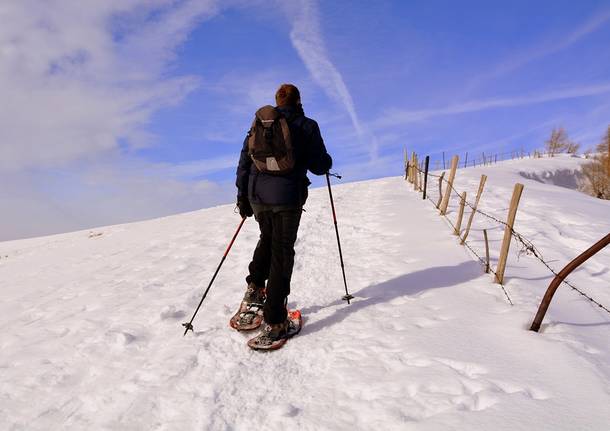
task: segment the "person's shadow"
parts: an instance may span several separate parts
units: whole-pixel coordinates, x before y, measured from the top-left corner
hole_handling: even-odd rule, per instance
[[[312,334],[324,328],[340,322],[346,318],[349,314],[357,312],[365,308],[376,304],[388,302],[396,298],[404,296],[412,296],[427,290],[453,286],[462,283],[473,280],[481,275],[481,267],[476,261],[467,261],[455,266],[443,266],[430,268],[406,274],[379,284],[368,286],[356,292],[350,306],[340,299],[323,306],[316,305],[300,310],[304,316],[314,314],[323,309],[345,303],[345,307],[337,308],[333,314],[303,327],[303,335]]]

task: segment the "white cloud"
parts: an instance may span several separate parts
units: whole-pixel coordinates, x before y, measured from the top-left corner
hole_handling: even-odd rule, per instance
[[[215,11],[214,3],[210,1],[181,1],[163,0],[126,2],[118,0],[87,1],[86,8],[82,3],[69,0],[46,2],[24,0],[17,2],[4,2],[0,7],[0,92],[4,100],[0,108],[0,170],[18,170],[23,168],[60,166],[76,160],[92,158],[116,150],[121,142],[133,147],[146,144],[148,138],[144,129],[152,113],[159,108],[177,103],[197,85],[197,77],[185,76],[167,79],[163,75],[176,47],[198,21]]]
[[[164,107],[177,105],[201,82],[198,76],[175,76],[170,68],[178,47],[199,22],[214,15],[218,10],[213,0],[91,0],[84,2],[73,0],[40,1],[35,0],[0,2],[0,132],[0,212],[0,240],[44,234],[153,217],[199,208],[230,200],[234,186],[230,182],[219,184],[197,180],[195,169],[200,168],[210,172],[223,168],[229,160],[213,160],[207,163],[174,166],[148,163],[129,156],[131,149],[150,144],[152,138],[146,130],[152,114]]]

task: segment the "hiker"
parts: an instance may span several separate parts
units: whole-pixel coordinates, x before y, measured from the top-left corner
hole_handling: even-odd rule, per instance
[[[237,200],[240,215],[244,218],[254,215],[260,230],[260,238],[254,252],[246,279],[247,289],[239,310],[231,321],[231,326],[239,330],[250,330],[258,328],[264,319],[265,324],[260,334],[249,342],[250,347],[272,348],[274,343],[286,338],[288,333],[287,304],[295,255],[294,246],[301,216],[308,193],[309,182],[307,171],[320,176],[331,170],[332,160],[326,150],[317,122],[304,116],[299,89],[291,84],[282,84],[275,94],[276,107],[267,106],[258,110],[253,124],[244,142],[236,174]]]

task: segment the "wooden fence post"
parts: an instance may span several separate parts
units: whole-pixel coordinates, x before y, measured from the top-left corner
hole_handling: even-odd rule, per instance
[[[488,238],[487,229],[484,229],[483,231],[485,243],[486,262],[485,273],[489,273],[490,271],[490,264],[489,249]]]
[[[419,191],[422,192],[423,192],[423,181],[424,169],[423,162],[420,162],[419,177]]]
[[[465,155],[464,168],[468,167],[467,166],[468,156],[468,152],[466,152]]]
[[[417,155],[414,155],[414,160],[413,164],[414,168],[414,182],[413,180],[414,190],[417,191],[418,189],[419,171],[419,167]]]
[[[416,153],[414,152],[412,152],[411,161],[411,171],[410,182],[413,183],[414,183],[415,180],[414,177],[416,171],[415,168],[416,165],[415,164]]]
[[[486,175],[481,175],[480,183],[472,210],[463,236],[461,242],[462,246],[465,243],[472,225],[473,219],[477,209],[481,196],[483,192],[487,177]]]
[[[512,237],[513,228],[519,203],[524,186],[519,183],[515,184],[515,185],[511,201],[501,249],[496,274],[496,283],[502,284],[504,280],[504,276],[508,254]]]
[[[463,217],[467,193],[463,192],[461,195],[460,204],[457,220],[456,225],[454,231],[454,235],[458,236],[460,235],[461,225]]]
[[[445,159],[445,153],[443,150],[442,154],[443,166],[443,170],[447,169],[446,168]]]
[[[444,194],[442,203],[441,204],[440,211],[441,215],[446,215],[447,210],[456,173],[457,166],[459,161],[459,157],[457,155],[452,157],[451,164],[451,168],[446,189],[446,193]]]
[[[436,208],[439,209],[442,199],[443,196],[442,191],[442,184],[445,174],[445,172],[442,172],[439,178],[439,198],[437,204],[436,203]]]

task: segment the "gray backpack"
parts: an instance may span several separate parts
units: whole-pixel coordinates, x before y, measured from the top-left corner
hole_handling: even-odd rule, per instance
[[[253,162],[259,171],[271,174],[281,175],[286,174],[292,171],[294,167],[294,156],[289,127],[285,117],[273,106],[267,105],[258,110],[249,133],[248,144],[248,152]]]

